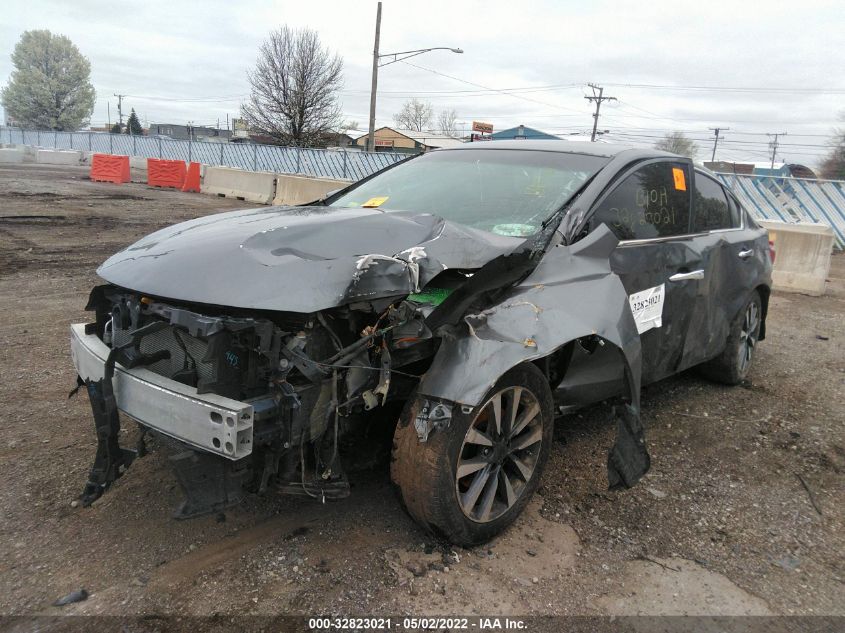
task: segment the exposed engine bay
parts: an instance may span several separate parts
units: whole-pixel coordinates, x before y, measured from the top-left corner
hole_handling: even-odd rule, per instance
[[[108,285],[94,288],[87,307],[96,313],[96,321],[85,327],[111,349],[108,362],[130,369],[141,367],[170,380],[195,388],[197,394],[213,394],[252,405],[253,417],[236,420],[211,411],[210,444],[171,459],[187,499],[177,513],[180,518],[214,511],[239,501],[242,488],[261,493],[271,484],[285,492],[305,494],[323,499],[345,497],[350,491],[339,456],[339,442],[359,417],[389,401],[405,401],[432,360],[439,344],[423,319],[450,291],[444,288],[397,299],[353,304],[312,314],[261,311],[256,312],[173,303]],[[82,502],[92,503],[121,471],[115,464],[96,464]],[[96,412],[107,386],[101,381],[88,389]],[[135,454],[113,447],[112,460],[130,463]],[[208,485],[213,477],[219,480],[217,485]],[[157,431],[141,425],[142,432]]]

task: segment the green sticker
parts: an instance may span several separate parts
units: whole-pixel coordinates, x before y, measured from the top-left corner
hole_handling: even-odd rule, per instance
[[[438,307],[449,295],[452,291],[451,289],[431,288],[426,288],[420,292],[412,294],[407,297],[407,300],[423,304],[430,304]]]

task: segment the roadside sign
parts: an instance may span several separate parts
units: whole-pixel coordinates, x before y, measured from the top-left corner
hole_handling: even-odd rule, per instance
[[[493,134],[493,124],[484,122],[476,121],[472,121],[472,131],[477,132],[489,134]]]

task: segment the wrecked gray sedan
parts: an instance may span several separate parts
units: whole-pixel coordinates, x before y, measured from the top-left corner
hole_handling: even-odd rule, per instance
[[[609,487],[631,487],[650,466],[640,416],[640,387],[696,365],[714,380],[735,385],[747,377],[757,342],[763,339],[772,272],[768,239],[728,189],[684,158],[659,152],[607,145],[545,141],[474,144],[413,157],[311,205],[243,210],[200,218],[160,230],[111,257],[97,271],[107,283],[93,289],[87,307],[97,315],[92,323],[72,326],[71,348],[81,387],[85,385],[93,410],[99,447],[81,500],[89,505],[144,451],[143,432],[155,433],[176,448],[170,460],[186,497],[176,514],[182,518],[219,510],[238,502],[246,491],[280,490],[325,499],[349,495],[343,437],[367,432],[368,421],[397,403],[391,472],[405,508],[424,528],[464,546],[488,540],[516,518],[536,489],[551,448],[554,412],[612,398],[617,437],[608,457]],[[119,446],[120,411],[138,423],[143,434],[136,449]]]

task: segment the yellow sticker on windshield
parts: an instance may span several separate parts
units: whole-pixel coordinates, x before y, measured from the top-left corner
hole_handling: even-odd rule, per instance
[[[380,206],[386,202],[389,198],[389,196],[384,196],[382,197],[375,197],[371,198],[362,205],[361,206],[365,208],[375,208]]]
[[[681,191],[686,191],[685,173],[683,169],[679,168],[672,168],[674,180],[675,189]]]

